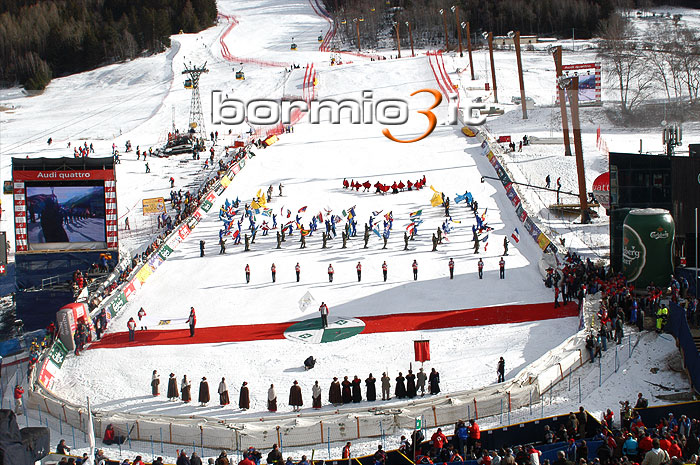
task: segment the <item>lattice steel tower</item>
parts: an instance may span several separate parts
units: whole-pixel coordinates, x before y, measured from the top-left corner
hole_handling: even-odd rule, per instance
[[[188,75],[190,77],[185,82],[185,87],[191,89],[192,91],[189,120],[189,127],[194,129],[197,134],[206,139],[206,135],[200,94],[199,89],[199,81],[202,73],[208,73],[209,71],[206,67],[206,62],[201,67],[193,66],[191,63],[185,66],[185,70],[181,73],[184,75]]]

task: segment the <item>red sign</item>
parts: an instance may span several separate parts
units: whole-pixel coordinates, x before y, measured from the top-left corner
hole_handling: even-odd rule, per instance
[[[83,180],[87,181],[94,180],[115,180],[115,174],[113,170],[84,170],[62,171],[55,171],[51,170],[43,171],[36,171],[32,170],[20,171],[13,171],[13,181],[68,181]]]
[[[597,177],[594,182],[592,188],[594,194],[604,208],[610,208],[610,172],[605,172]]]
[[[6,272],[6,266],[4,264],[0,264],[0,274],[5,274]]]
[[[181,239],[183,240],[187,238],[191,232],[189,227],[185,224],[183,224],[178,231],[178,233]]]

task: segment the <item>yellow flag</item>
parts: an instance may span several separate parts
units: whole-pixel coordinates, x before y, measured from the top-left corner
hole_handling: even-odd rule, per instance
[[[431,199],[431,206],[433,206],[433,207],[441,205],[443,203],[441,194],[437,192],[435,192]]]

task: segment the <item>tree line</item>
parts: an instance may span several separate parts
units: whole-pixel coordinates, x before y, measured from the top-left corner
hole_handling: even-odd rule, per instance
[[[614,14],[601,25],[599,55],[602,60],[609,84],[618,92],[620,107],[624,116],[631,117],[642,107],[651,104],[663,104],[665,110],[690,119],[700,105],[700,32],[684,24],[680,15],[669,17],[659,15],[646,19],[647,24],[645,28],[638,28],[630,21],[629,14]],[[663,115],[658,115],[657,119],[661,119]]]
[[[410,23],[415,47],[445,46],[445,28],[451,48],[456,48],[459,29],[466,33],[462,23],[469,22],[472,42],[478,41],[482,32],[486,31],[505,36],[510,30],[519,30],[523,35],[534,34],[541,36],[568,38],[574,33],[576,38],[589,38],[594,36],[601,21],[607,19],[614,11],[618,0],[374,0],[324,0],[327,8],[333,15],[339,25],[340,40],[344,46],[357,46],[357,35],[359,31],[361,46],[366,47],[380,47],[395,39],[396,32],[392,23],[399,22],[399,34],[403,47],[409,44],[409,35],[406,22]],[[452,11],[453,6],[457,7],[457,12]],[[357,20],[361,20],[358,31]]]
[[[169,36],[179,32],[197,32],[214,24],[217,14],[216,0],[141,0],[137,2],[125,0],[0,0],[0,82],[6,85],[20,84],[30,90],[42,90],[52,78],[92,69],[103,65],[162,51],[171,45]]]
[[[421,48],[445,46],[445,28],[451,49],[456,48],[460,27],[463,36],[466,31],[462,24],[469,21],[472,43],[479,46],[482,32],[491,32],[495,35],[505,35],[510,31],[518,30],[523,35],[537,35],[543,37],[590,39],[599,35],[600,26],[617,10],[647,11],[657,5],[697,6],[697,0],[324,0],[325,5],[338,24],[340,47],[357,47],[357,34],[364,49],[390,46],[397,39],[394,23],[398,23],[399,35],[402,47],[408,46],[410,39],[406,22],[410,23],[414,45]],[[453,5],[457,10],[456,14],[452,10]]]

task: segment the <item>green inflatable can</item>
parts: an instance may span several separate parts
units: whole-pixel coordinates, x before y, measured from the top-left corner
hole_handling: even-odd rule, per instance
[[[669,211],[662,209],[649,209],[632,209],[624,220],[623,233],[622,267],[624,276],[640,290],[645,289],[652,281],[656,286],[663,287],[668,286],[673,272],[672,251],[675,233],[675,224]]]

